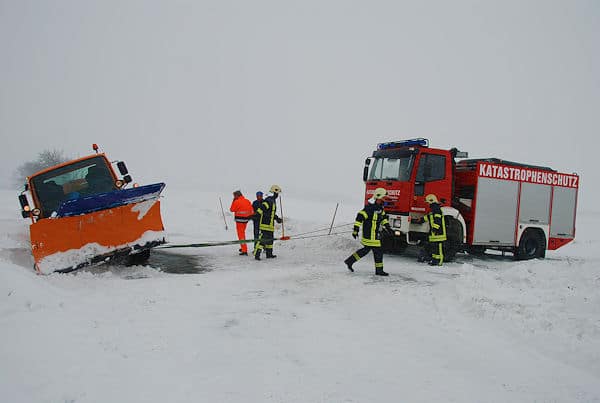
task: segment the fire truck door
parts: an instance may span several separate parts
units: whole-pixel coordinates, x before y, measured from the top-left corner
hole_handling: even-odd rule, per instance
[[[451,191],[451,180],[448,179],[447,175],[451,175],[451,170],[447,169],[448,165],[447,156],[427,153],[423,153],[420,157],[415,180],[414,193],[418,200],[424,204],[423,200],[425,195],[430,194],[435,194],[442,203],[449,203]]]

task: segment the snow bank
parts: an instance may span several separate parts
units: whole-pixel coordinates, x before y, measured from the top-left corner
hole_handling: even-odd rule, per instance
[[[576,241],[542,260],[518,262],[497,255],[476,259],[465,255],[439,269],[417,264],[413,255],[385,256],[384,263],[390,278],[376,278],[371,255],[356,264],[357,273],[349,273],[341,262],[360,245],[347,235],[275,242],[276,259],[259,261],[237,255],[237,245],[177,251],[201,259],[210,269],[199,274],[171,275],[150,267],[99,267],[70,274],[35,275],[25,257],[26,225],[18,217],[18,206],[9,205],[0,210],[3,231],[0,237],[0,388],[4,400],[12,402],[92,402],[117,401],[140,402],[189,401],[264,402],[339,402],[456,401],[465,402],[600,401],[600,315],[597,229],[600,215],[587,214],[581,218]],[[226,232],[214,192],[171,191],[162,204],[168,235],[173,242],[225,240],[236,238],[231,227]],[[287,234],[292,235],[329,227],[336,201],[305,201],[288,196],[284,201]],[[352,222],[358,206],[341,206],[337,224]]]

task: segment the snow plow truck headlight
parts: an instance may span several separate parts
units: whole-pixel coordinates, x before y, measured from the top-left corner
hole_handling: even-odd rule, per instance
[[[124,184],[125,183],[121,180],[117,180],[116,182],[115,180],[115,186],[120,189]]]
[[[41,214],[41,210],[39,208],[35,208],[34,210],[33,208],[32,214],[35,216],[39,216]]]

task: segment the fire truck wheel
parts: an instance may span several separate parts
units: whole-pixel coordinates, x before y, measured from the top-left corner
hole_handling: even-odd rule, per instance
[[[447,241],[445,242],[444,261],[453,261],[455,257],[456,253],[462,251],[463,247],[462,248],[463,231],[462,226],[459,221],[451,217],[447,216],[445,217],[446,223]]]
[[[522,235],[518,246],[515,251],[515,259],[520,260],[525,260],[537,258],[541,258],[545,256],[545,239],[541,230],[533,229],[526,229]]]
[[[382,251],[386,253],[393,254],[402,254],[405,250],[408,244],[404,240],[398,237],[388,236],[382,236]]]

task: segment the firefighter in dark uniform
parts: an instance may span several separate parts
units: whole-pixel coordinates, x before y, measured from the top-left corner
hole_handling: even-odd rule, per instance
[[[428,203],[430,207],[430,212],[424,216],[424,220],[429,224],[430,228],[428,237],[427,252],[429,259],[429,264],[439,266],[443,265],[445,241],[447,240],[446,227],[442,211],[436,195],[432,194],[428,194],[425,199],[426,203]]]
[[[387,219],[387,216],[383,208],[384,199],[387,194],[386,190],[382,188],[377,188],[373,196],[361,211],[357,214],[353,229],[352,236],[356,239],[362,224],[362,234],[361,243],[363,247],[354,253],[344,261],[349,271],[354,272],[352,265],[363,257],[367,255],[369,251],[373,251],[375,266],[375,275],[388,276],[388,273],[383,270],[383,254],[381,246],[381,242],[380,231],[383,229],[390,232],[392,231]]]
[[[258,208],[259,208],[263,201],[263,191],[256,191],[256,200],[251,203],[253,208],[254,214],[252,218],[253,222],[254,247],[256,249],[256,244],[258,240],[260,232],[259,225],[260,227],[260,217],[257,213]]]
[[[261,260],[260,256],[263,248],[266,252],[266,258],[270,259],[277,257],[273,253],[274,229],[274,222],[282,223],[282,219],[276,215],[277,208],[276,201],[279,193],[281,193],[281,188],[277,185],[271,186],[269,195],[262,202],[256,211],[260,222],[259,227],[260,231],[259,238],[254,251],[255,260]]]

